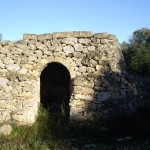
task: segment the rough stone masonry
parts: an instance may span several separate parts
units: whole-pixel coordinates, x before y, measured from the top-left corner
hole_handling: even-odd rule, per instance
[[[103,115],[107,115],[114,108],[110,107],[105,107],[105,105],[109,100],[114,101],[119,100],[119,102],[123,102],[128,99],[138,97],[137,86],[135,82],[133,82],[127,77],[125,65],[122,53],[116,37],[113,35],[105,33],[98,33],[94,34],[90,32],[60,32],[56,33],[38,35],[32,34],[24,34],[22,41],[12,42],[9,41],[0,43],[0,124],[9,124],[13,123],[30,125],[34,123],[38,115],[38,110],[40,102],[40,76],[43,69],[50,63],[55,62],[59,63],[66,67],[70,74],[70,91],[71,89],[69,102],[70,112],[70,119],[83,120],[97,118]],[[130,102],[126,104],[130,106]]]

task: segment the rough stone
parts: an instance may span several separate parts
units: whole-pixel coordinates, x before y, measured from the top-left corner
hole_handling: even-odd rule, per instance
[[[5,64],[0,60],[0,68],[4,69],[5,68]]]
[[[103,38],[102,39],[108,38],[108,34],[106,32],[104,33],[98,33],[94,34],[94,38],[101,38],[99,39]]]
[[[91,101],[93,100],[93,96],[86,95],[76,94],[74,98],[77,99],[79,99]]]
[[[8,58],[5,58],[3,62],[4,62],[4,64],[8,65],[9,64],[13,64],[14,62],[11,58],[7,57]]]
[[[88,45],[92,42],[91,41],[90,39],[81,38],[80,40],[79,38],[79,43],[83,44],[84,45]]]
[[[23,37],[24,40],[37,40],[37,35],[35,34],[24,34]]]
[[[77,38],[69,37],[67,38],[62,39],[62,41],[61,41],[63,44],[72,45],[72,46],[77,43]]]
[[[37,49],[39,49],[43,50],[47,49],[46,45],[43,44],[39,42],[37,42],[36,45]]]
[[[63,51],[68,54],[73,53],[74,53],[74,48],[71,46],[69,45],[65,47],[64,46]]]
[[[86,72],[86,67],[85,66],[81,66],[80,68],[79,66],[79,72],[82,73]]]
[[[8,64],[7,66],[6,64],[6,69],[9,71],[14,72],[18,71],[20,68],[21,67],[17,64]]]
[[[45,40],[49,40],[52,39],[52,34],[51,34],[47,33],[49,34],[44,34],[38,35],[37,39],[41,41]]]
[[[82,51],[83,49],[83,45],[81,44],[76,44],[74,45],[75,51]]]
[[[93,46],[89,46],[87,47],[88,51],[94,51],[95,49],[95,47]]]

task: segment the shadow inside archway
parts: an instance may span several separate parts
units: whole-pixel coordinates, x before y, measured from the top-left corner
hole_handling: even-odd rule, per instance
[[[69,121],[70,113],[69,103],[71,91],[70,90],[70,74],[68,70],[65,66],[60,63],[56,62],[52,62],[47,65],[42,72],[40,78],[40,97],[42,106],[46,109],[51,117],[57,120],[62,118],[66,120],[67,121]]]

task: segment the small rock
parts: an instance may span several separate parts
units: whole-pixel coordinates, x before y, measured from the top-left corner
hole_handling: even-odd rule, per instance
[[[69,45],[65,47],[64,46],[63,51],[68,54],[73,53],[74,53],[74,48],[70,45]]]
[[[85,66],[81,66],[80,68],[79,66],[79,72],[81,73],[86,72],[86,67]]]
[[[10,134],[12,130],[12,126],[8,124],[4,124],[6,125],[2,125],[0,128],[0,135],[9,135]]]

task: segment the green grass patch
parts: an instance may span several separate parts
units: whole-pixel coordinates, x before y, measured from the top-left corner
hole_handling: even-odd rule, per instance
[[[54,116],[49,114],[44,108],[40,108],[39,114],[37,120],[34,125],[30,126],[21,126],[13,125],[13,130],[10,136],[0,136],[0,150],[55,150],[72,150],[76,148],[79,150],[83,149],[86,150],[111,150],[119,148],[127,147],[134,150],[140,149],[142,150],[146,150],[150,148],[150,142],[145,141],[139,142],[131,140],[129,141],[116,142],[116,137],[114,137],[110,134],[111,132],[105,127],[103,127],[103,123],[99,121],[70,122],[70,123],[67,122],[64,117],[60,116]]]

